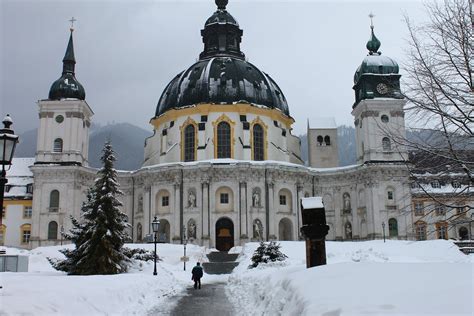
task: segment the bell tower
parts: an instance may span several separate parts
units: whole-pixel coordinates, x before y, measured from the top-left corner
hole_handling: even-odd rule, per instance
[[[38,132],[36,159],[35,164],[48,164],[75,165],[88,166],[89,132],[91,119],[93,112],[85,100],[85,90],[75,77],[75,60],[73,42],[73,33],[74,29],[71,26],[69,40],[63,62],[63,69],[61,77],[53,83],[50,89],[48,99],[38,101],[40,122]]]
[[[374,34],[374,27],[371,22],[371,36],[366,46],[369,52],[355,73],[354,78],[355,101],[352,112],[356,129],[357,163],[376,162],[397,162],[406,160],[407,156],[406,149],[402,144],[405,136],[404,106],[406,102],[400,91],[400,77],[398,64],[392,59],[383,55],[379,50],[381,43]]]

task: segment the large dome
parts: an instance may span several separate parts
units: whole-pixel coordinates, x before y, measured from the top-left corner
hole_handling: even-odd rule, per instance
[[[200,56],[200,60],[176,76],[166,87],[159,100],[156,110],[155,116],[159,116],[169,110],[186,107],[201,103],[230,104],[244,102],[273,109],[278,109],[289,117],[289,109],[285,98],[280,88],[269,76],[250,63],[245,60],[245,56],[240,49],[241,37],[243,33],[235,19],[226,10],[227,0],[215,0],[218,8],[206,22],[201,34],[203,39],[204,49]]]
[[[238,102],[244,102],[251,103],[281,110],[284,114],[289,115],[289,109],[285,98],[281,90],[275,82],[269,76],[247,61],[238,58],[230,57],[215,57],[199,61],[187,69],[176,76],[168,85],[164,91],[158,103],[156,111],[156,117],[170,109],[179,108],[201,103],[232,104]]]

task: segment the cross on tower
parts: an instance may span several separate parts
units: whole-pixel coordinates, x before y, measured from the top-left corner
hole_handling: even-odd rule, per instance
[[[74,25],[73,25],[75,21],[78,21],[73,17],[68,21],[71,22],[71,29],[70,27],[71,31],[74,29]]]
[[[373,19],[375,16],[372,12],[368,15],[371,21],[371,28],[374,28],[373,23]]]

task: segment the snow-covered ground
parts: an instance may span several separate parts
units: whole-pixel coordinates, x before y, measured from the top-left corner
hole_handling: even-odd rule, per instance
[[[452,242],[439,240],[422,242],[391,241],[347,242],[327,242],[328,265],[309,269],[305,267],[305,248],[303,242],[282,242],[282,250],[289,257],[286,262],[247,269],[252,253],[259,244],[253,242],[232,250],[242,254],[238,259],[241,263],[230,276],[204,276],[203,285],[217,281],[228,283],[227,294],[241,315],[426,315],[473,315],[474,281],[474,256],[464,256]],[[61,247],[41,247],[30,251],[8,248],[6,253],[29,255],[29,273],[0,273],[0,283],[4,288],[0,290],[0,315],[143,315],[152,310],[165,314],[172,309],[185,289],[192,285],[190,270],[196,261],[205,261],[205,248],[192,245],[187,245],[187,254],[191,259],[185,272],[180,258],[183,254],[183,245],[158,244],[158,254],[162,260],[158,264],[158,276],[153,276],[153,262],[134,266],[129,273],[111,276],[69,276],[52,268],[45,257],[58,258],[62,256],[58,251]],[[129,245],[153,250],[153,244]]]
[[[258,244],[254,243],[246,244],[239,259],[241,263],[229,278],[228,295],[242,315],[324,315],[328,316],[343,315],[474,315],[474,256],[465,256],[452,242],[441,240],[421,242],[393,241],[343,242],[326,242],[328,265],[306,269],[305,260],[305,245],[301,242],[282,242],[282,251],[289,257],[286,262],[269,264],[253,269],[247,269],[252,255]]]

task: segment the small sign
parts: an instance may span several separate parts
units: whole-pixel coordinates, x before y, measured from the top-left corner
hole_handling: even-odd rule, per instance
[[[180,261],[187,262],[189,261],[189,257],[187,256],[182,256],[180,259]]]

